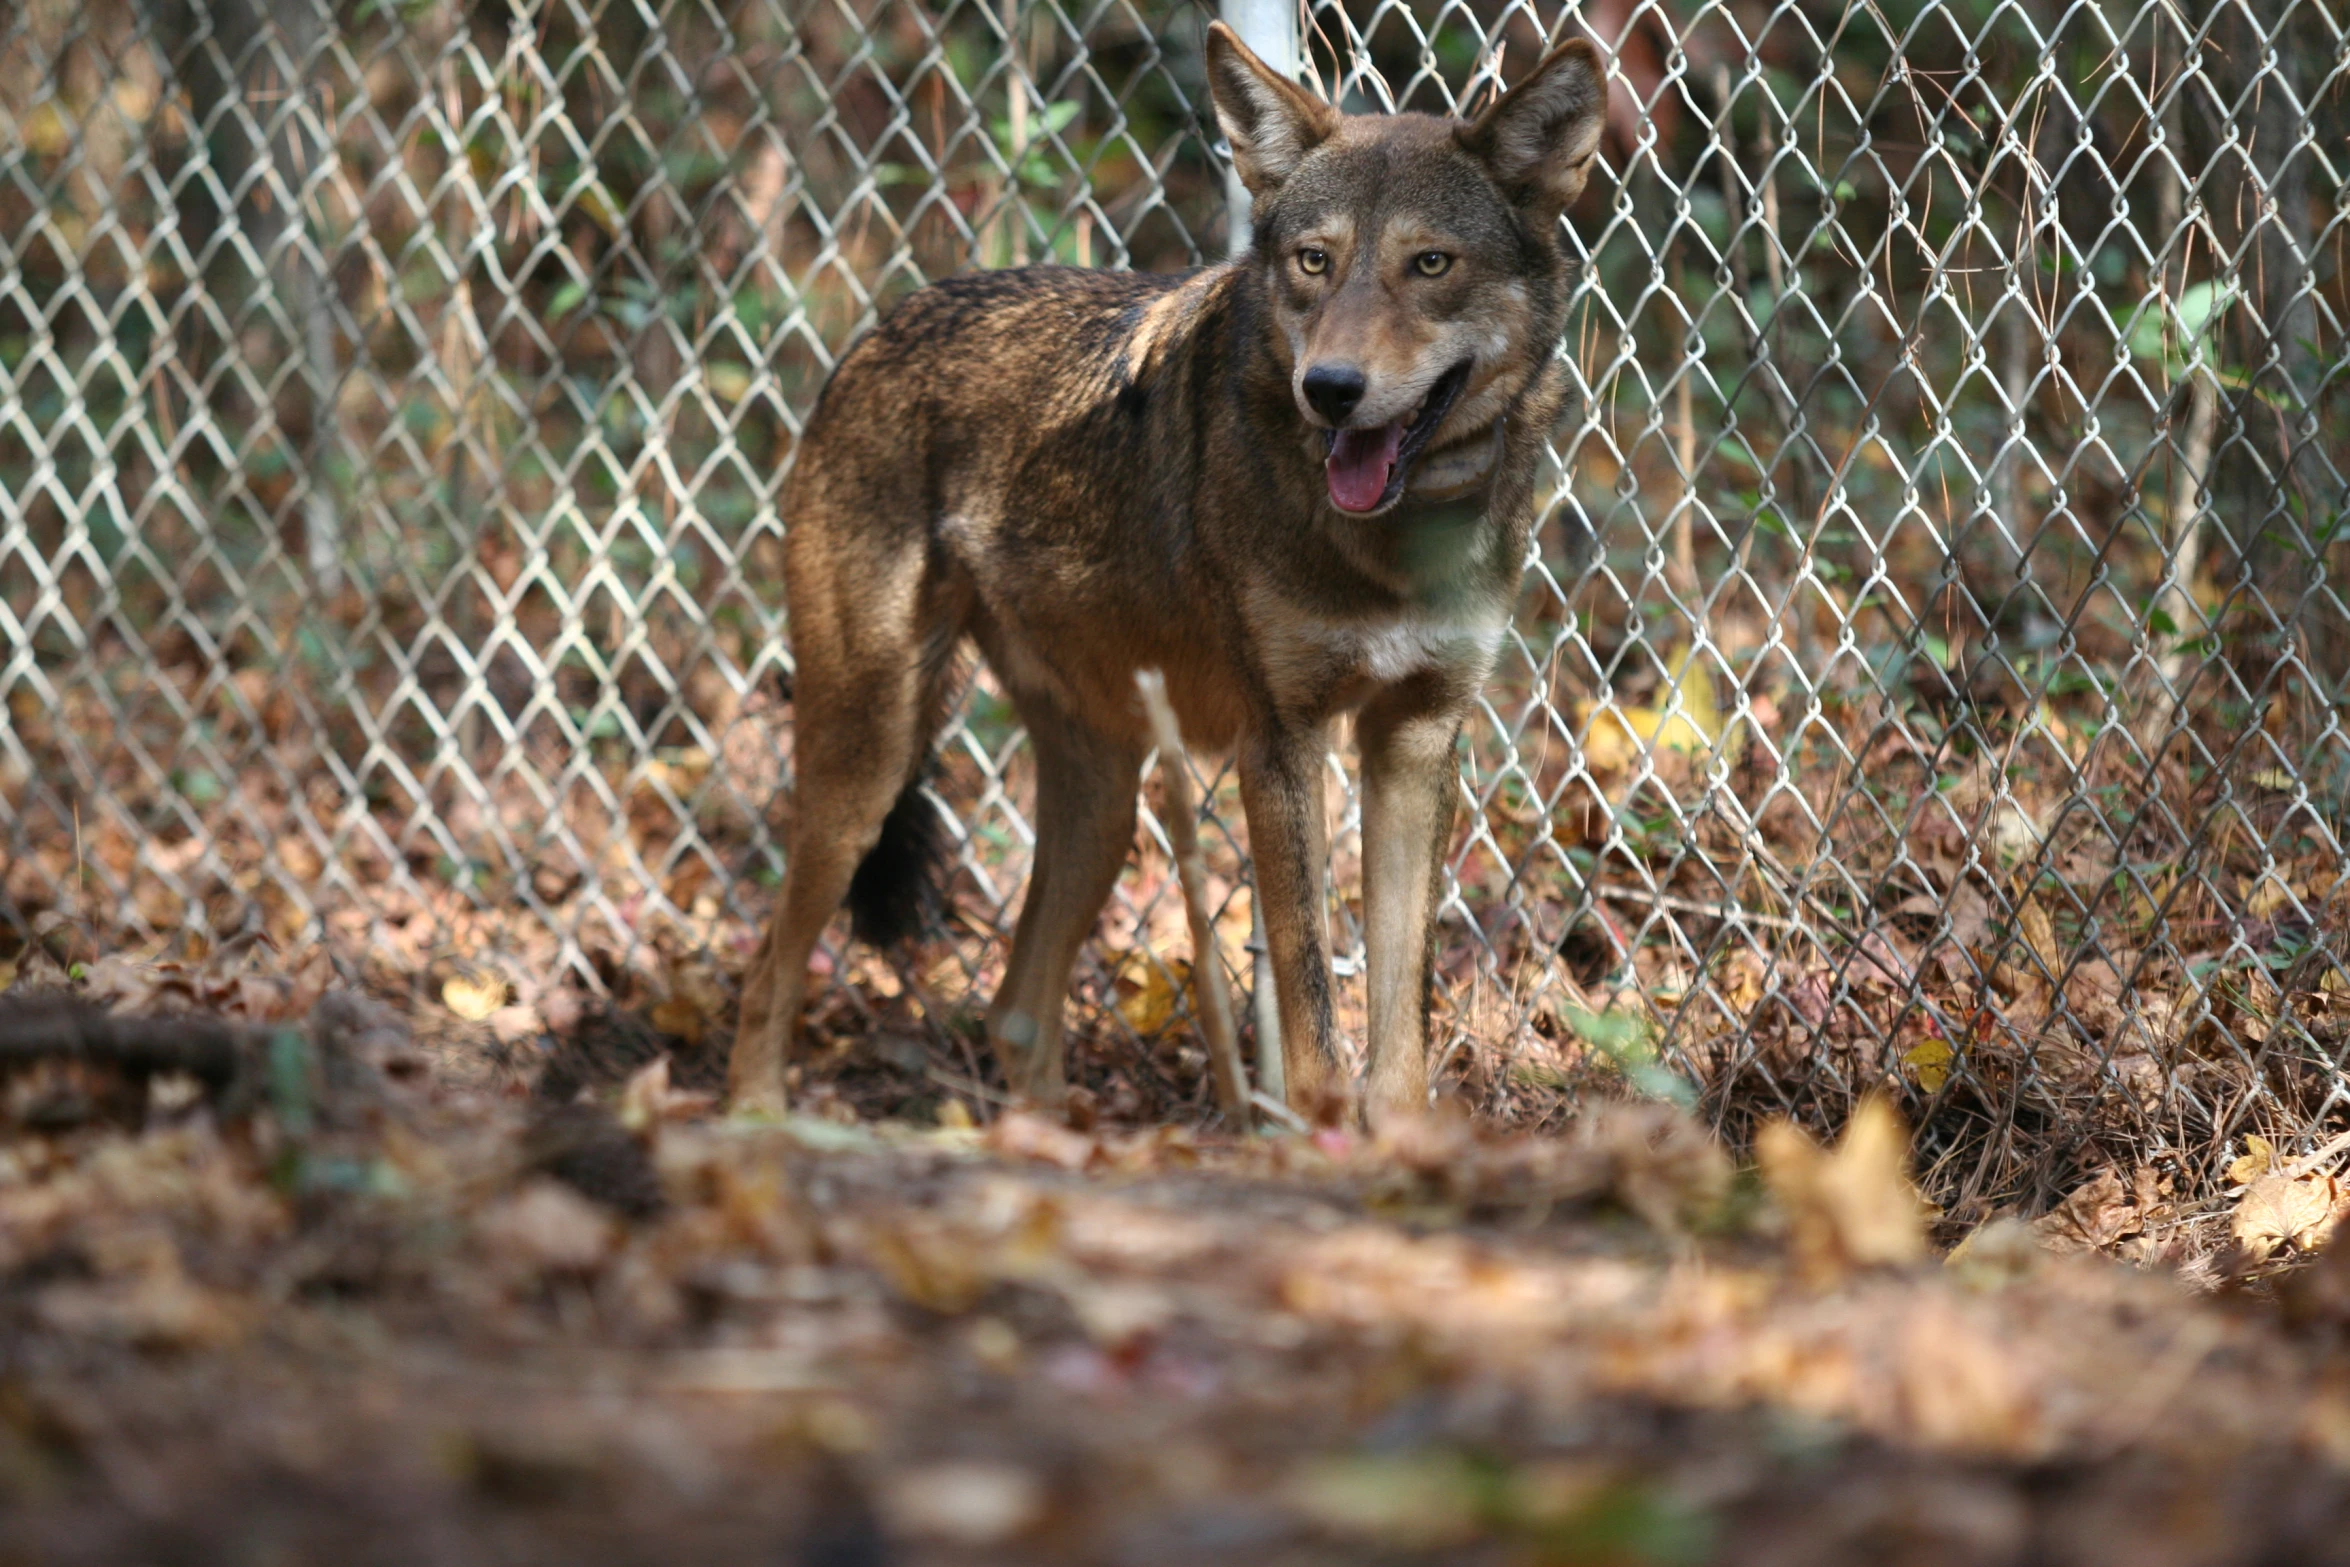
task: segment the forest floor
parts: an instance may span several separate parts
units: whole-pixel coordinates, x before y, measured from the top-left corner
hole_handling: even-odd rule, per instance
[[[1889,1110],[1864,1109],[1834,1151],[1774,1131],[1743,1170],[1669,1106],[1598,1106],[1556,1137],[1503,1134],[1440,1115],[1372,1139],[1337,1130],[1240,1140],[1178,1125],[1067,1124],[1015,1109],[921,1125],[858,1114],[858,1081],[892,1068],[862,1050],[811,1063],[827,1113],[759,1123],[717,1113],[705,1055],[667,1053],[641,1022],[599,1014],[515,1048],[445,1017],[432,1024],[256,964],[232,972],[106,961],[70,976],[24,973],[0,1006],[0,1561],[32,1563],[950,1563],[2237,1563],[2350,1561],[2350,1267],[2227,1285],[2245,1267],[2125,1265],[2091,1199],[2033,1225],[1994,1220],[1943,1256],[1903,1172],[1905,1145]],[[2317,1230],[2285,1214],[2279,1244],[2315,1249]]]

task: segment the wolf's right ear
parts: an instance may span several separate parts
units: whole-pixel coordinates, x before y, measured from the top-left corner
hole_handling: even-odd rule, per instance
[[[1314,148],[1337,128],[1340,117],[1337,111],[1271,70],[1220,20],[1208,27],[1206,49],[1209,83],[1217,120],[1230,144],[1237,171],[1250,193],[1262,197],[1278,187]]]
[[[1554,222],[1582,191],[1598,152],[1607,117],[1608,85],[1597,50],[1588,40],[1575,39],[1550,52],[1532,72],[1459,133],[1464,146],[1484,161],[1499,183],[1538,218]]]

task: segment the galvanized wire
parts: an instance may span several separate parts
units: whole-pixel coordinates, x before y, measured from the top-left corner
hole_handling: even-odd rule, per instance
[[[1871,1086],[1908,1103],[1946,1198],[2031,1202],[2098,1160],[2150,1162],[2191,1190],[2247,1131],[2301,1139],[2345,1118],[2345,606],[2348,41],[2332,4],[1819,4],[1379,0],[1300,13],[1309,67],[1351,109],[1467,110],[1577,27],[1608,47],[1617,88],[1604,171],[1569,226],[1586,271],[1565,353],[1578,383],[1520,616],[1466,746],[1439,1015],[1449,1081],[1495,1109],[1539,1115],[1601,1081],[1695,1096],[1733,1130],[1776,1110],[1829,1120]],[[946,271],[1044,260],[1167,268],[1222,255],[1226,188],[1199,71],[1202,10],[1111,1],[448,4],[446,0],[30,0],[0,26],[0,948],[65,952],[75,940],[319,942],[386,984],[489,962],[528,1004],[561,987],[682,995],[715,1019],[782,862],[769,816],[789,766],[778,498],[802,421],[841,350],[903,293]],[[990,984],[1033,835],[1017,727],[982,675],[933,785],[960,841],[959,922],[920,964],[860,967],[890,1004],[951,1018]],[[1096,1066],[1196,1098],[1201,1073],[1162,997],[1182,923],[1154,818],[1082,980]],[[1231,962],[1245,974],[1246,844],[1229,775],[1201,792]],[[1335,765],[1340,970],[1358,969],[1352,800]]]

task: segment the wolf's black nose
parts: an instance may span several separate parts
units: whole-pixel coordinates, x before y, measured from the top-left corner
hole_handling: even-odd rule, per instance
[[[1313,409],[1334,426],[1343,424],[1360,401],[1367,387],[1366,377],[1357,368],[1341,365],[1320,365],[1307,369],[1302,382],[1304,395]]]

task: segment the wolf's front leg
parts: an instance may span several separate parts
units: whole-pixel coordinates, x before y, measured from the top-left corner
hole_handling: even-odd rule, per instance
[[[1305,1115],[1317,1115],[1349,1095],[1336,1046],[1325,895],[1327,844],[1320,769],[1328,749],[1324,727],[1313,725],[1252,736],[1241,748],[1240,782],[1256,882],[1276,981],[1287,1102]]]
[[[1373,1125],[1391,1114],[1423,1112],[1427,1105],[1427,1033],[1435,948],[1435,910],[1441,892],[1444,857],[1452,834],[1458,785],[1453,752],[1462,719],[1456,710],[1431,705],[1406,685],[1375,699],[1357,718],[1356,733],[1361,756],[1363,869],[1368,977],[1368,1040],[1365,1112]]]

